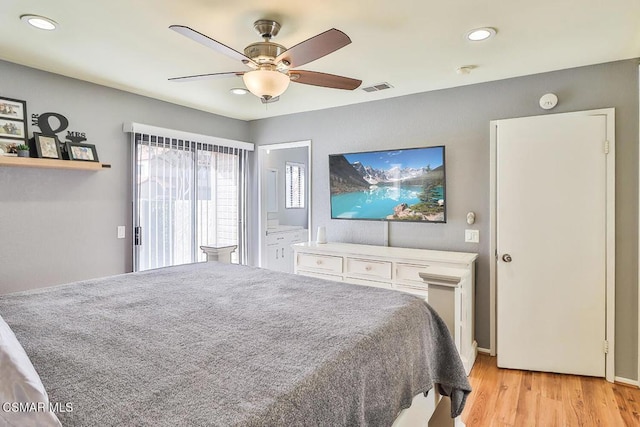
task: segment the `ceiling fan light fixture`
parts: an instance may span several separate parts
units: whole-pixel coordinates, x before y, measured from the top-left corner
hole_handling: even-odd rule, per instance
[[[290,82],[289,76],[278,71],[259,69],[247,72],[243,74],[243,80],[248,90],[253,94],[260,98],[269,99],[277,97],[286,91]]]
[[[289,49],[270,41],[280,28],[278,22],[267,20],[258,20],[254,26],[265,41],[250,44],[244,50],[244,54],[193,29],[183,25],[169,25],[170,29],[198,43],[243,63],[252,69],[248,71],[237,71],[202,74],[171,78],[170,81],[183,82],[214,78],[235,77],[242,76],[246,88],[263,102],[275,102],[287,89],[291,81],[306,85],[346,90],[354,90],[362,84],[361,80],[320,72],[301,70],[296,68],[329,54],[350,44],[351,40],[344,32],[333,28],[295,45]]]
[[[494,36],[497,32],[495,28],[489,27],[483,27],[481,28],[474,29],[466,33],[466,38],[470,41],[483,41],[488,39]]]
[[[29,23],[28,24],[39,29],[51,31],[57,29],[57,23],[50,19],[42,16],[27,14],[19,16],[23,22]]]

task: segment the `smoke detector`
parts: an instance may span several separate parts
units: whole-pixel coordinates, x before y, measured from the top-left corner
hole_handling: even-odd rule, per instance
[[[552,109],[556,106],[558,102],[558,98],[555,94],[551,93],[547,93],[540,98],[539,103],[540,107],[546,110]]]

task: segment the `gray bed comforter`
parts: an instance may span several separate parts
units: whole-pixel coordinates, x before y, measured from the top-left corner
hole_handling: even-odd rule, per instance
[[[15,332],[39,374],[52,403],[72,403],[73,411],[57,414],[65,426],[390,426],[400,410],[409,406],[413,396],[437,386],[452,398],[452,416],[460,414],[470,388],[454,344],[442,320],[423,300],[405,293],[333,282],[248,267],[216,263],[201,263],[91,280],[39,290],[0,296],[0,314]]]

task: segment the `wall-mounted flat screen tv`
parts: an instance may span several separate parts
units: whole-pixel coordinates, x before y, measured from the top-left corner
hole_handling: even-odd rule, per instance
[[[331,207],[331,219],[344,219],[406,221],[441,223],[446,222],[445,161],[445,146],[430,147],[329,155]]]

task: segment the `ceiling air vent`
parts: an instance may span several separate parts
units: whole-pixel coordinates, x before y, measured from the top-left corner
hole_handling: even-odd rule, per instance
[[[374,92],[392,88],[393,86],[386,82],[384,82],[378,84],[362,88],[365,92]]]

